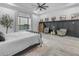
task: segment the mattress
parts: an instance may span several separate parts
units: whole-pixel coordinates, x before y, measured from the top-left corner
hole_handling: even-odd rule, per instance
[[[9,33],[11,34],[6,34],[5,37],[6,40],[4,42],[0,42],[0,56],[10,56],[15,54],[27,48],[32,45],[39,43],[43,42],[42,41],[39,34],[29,32],[23,31],[19,31],[21,32]]]

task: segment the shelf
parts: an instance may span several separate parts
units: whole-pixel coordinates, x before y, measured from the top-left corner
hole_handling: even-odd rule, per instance
[[[50,21],[44,21],[39,23],[46,23],[55,22],[59,22],[70,21],[79,21],[79,19],[76,19],[72,20],[62,20]]]

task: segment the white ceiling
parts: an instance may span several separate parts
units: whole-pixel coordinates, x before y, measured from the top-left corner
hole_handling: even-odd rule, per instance
[[[0,6],[3,7],[4,7],[16,10],[26,13],[33,13],[40,14],[52,11],[53,12],[65,9],[77,6],[79,6],[79,4],[77,3],[48,3],[45,5],[50,6],[46,9],[48,10],[41,10],[43,11],[36,10],[36,7],[32,5],[36,5],[36,3],[0,3]]]

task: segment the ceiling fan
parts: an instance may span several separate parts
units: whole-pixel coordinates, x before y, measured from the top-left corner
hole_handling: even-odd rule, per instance
[[[37,3],[37,5],[32,5],[36,7],[36,11],[37,10],[39,9],[40,11],[45,10],[49,7],[45,4],[47,3]]]

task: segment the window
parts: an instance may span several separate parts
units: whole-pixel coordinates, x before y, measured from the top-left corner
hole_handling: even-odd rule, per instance
[[[25,30],[29,29],[29,28],[31,25],[31,19],[29,17],[25,17],[19,16],[18,18],[18,22],[19,30]]]

